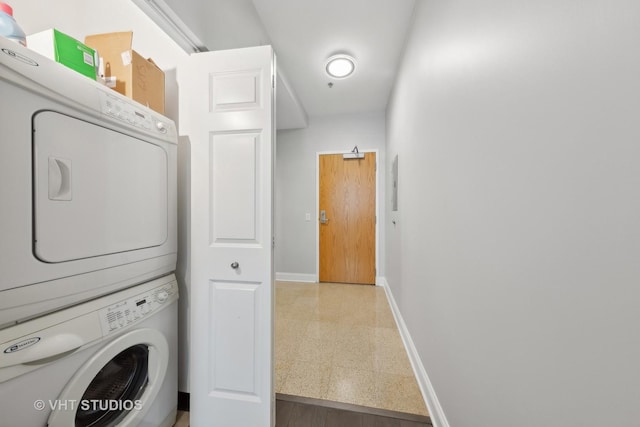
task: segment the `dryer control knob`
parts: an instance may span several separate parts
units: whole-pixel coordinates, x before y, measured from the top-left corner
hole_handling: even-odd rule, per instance
[[[162,290],[157,294],[157,298],[158,302],[163,303],[168,299],[169,295],[167,291],[166,290]]]
[[[167,131],[166,125],[162,122],[158,122],[160,121],[156,122],[156,128],[162,133],[166,133]]]

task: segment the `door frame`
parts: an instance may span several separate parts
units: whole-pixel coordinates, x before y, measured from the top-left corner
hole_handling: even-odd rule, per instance
[[[380,158],[379,149],[359,149],[360,153],[376,153],[375,190],[376,197],[375,208],[376,221],[375,224],[375,270],[376,268],[375,283],[376,286],[381,286],[379,265],[380,253],[379,247],[380,245],[380,227],[381,223],[380,219],[380,165],[379,167]],[[316,153],[316,208],[315,212],[316,220],[316,277],[315,282],[319,284],[320,260],[320,225],[319,221],[320,201],[320,173],[319,168],[321,155],[344,154],[350,153],[350,151],[320,151]]]

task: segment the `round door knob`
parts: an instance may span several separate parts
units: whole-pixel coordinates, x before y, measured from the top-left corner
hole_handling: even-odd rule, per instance
[[[239,267],[239,263],[238,262],[234,262],[231,264],[231,268],[236,269],[240,268]]]

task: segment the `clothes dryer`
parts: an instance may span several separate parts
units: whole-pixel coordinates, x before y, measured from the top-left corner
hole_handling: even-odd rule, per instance
[[[175,124],[169,119],[78,73],[0,36],[0,196],[2,200],[0,214],[0,329],[57,310],[171,273],[175,270],[177,247],[177,198],[176,194],[177,136]]]

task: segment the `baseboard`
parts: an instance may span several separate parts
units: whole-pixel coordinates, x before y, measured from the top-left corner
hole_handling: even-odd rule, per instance
[[[178,394],[178,400],[177,409],[181,411],[189,411],[190,409],[190,394],[188,393],[179,391]]]
[[[317,283],[317,276],[314,274],[290,273],[286,273],[278,272],[276,274],[276,280],[281,281],[302,282]]]
[[[378,276],[375,280],[375,285],[377,286],[384,287],[386,284],[386,279],[383,277]]]
[[[385,278],[382,278],[383,284],[381,285],[384,289],[401,336],[406,349],[419,386],[428,409],[431,420],[434,427],[449,427],[449,424],[441,406],[419,355],[393,296],[392,292]]]

